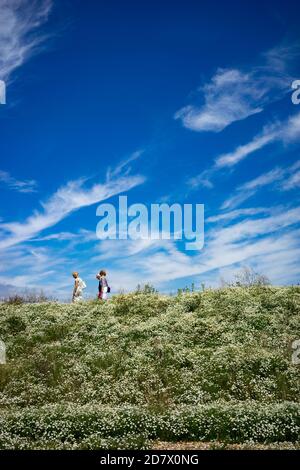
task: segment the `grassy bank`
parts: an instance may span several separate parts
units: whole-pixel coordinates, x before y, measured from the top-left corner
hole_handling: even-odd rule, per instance
[[[114,296],[108,303],[85,302],[79,305],[67,305],[52,303],[15,305],[0,304],[0,337],[7,345],[7,363],[0,366],[0,448],[99,448],[148,446],[150,440],[159,439],[167,441],[193,440],[203,441],[219,440],[229,442],[297,442],[300,432],[300,366],[291,364],[292,342],[300,337],[300,288],[251,287],[247,288],[229,288],[184,294],[174,297],[140,293]]]

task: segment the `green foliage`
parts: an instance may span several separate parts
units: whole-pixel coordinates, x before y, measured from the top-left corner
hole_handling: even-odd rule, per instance
[[[171,440],[190,439],[222,439],[234,442],[259,441],[296,441],[299,430],[300,366],[291,364],[292,342],[300,337],[300,287],[277,288],[259,285],[248,287],[235,287],[182,293],[174,297],[160,295],[153,290],[114,296],[107,302],[88,302],[76,304],[43,303],[23,304],[0,303],[0,337],[6,344],[7,365],[0,365],[0,448],[141,448],[147,446],[148,440],[157,438]]]
[[[186,286],[183,288],[178,288],[177,293],[177,295],[185,294],[188,293],[195,292],[195,284],[193,283],[192,282],[191,287],[187,286]],[[204,284],[201,284],[202,290],[204,290]]]
[[[18,333],[25,330],[26,329],[26,325],[24,321],[21,317],[20,315],[12,314],[8,315],[4,322],[4,324],[6,327],[8,332],[12,334]]]
[[[0,418],[0,448],[5,449],[16,448],[21,449],[36,448],[83,449],[96,448],[144,448],[150,440],[159,438],[163,440],[174,441],[189,439],[201,441],[216,440],[226,442],[293,442],[299,438],[300,426],[300,405],[293,403],[266,405],[250,402],[229,404],[222,402],[192,407],[183,406],[169,409],[160,413],[144,408],[130,406],[116,407],[104,407],[96,405],[77,406],[71,405],[57,405],[3,412]]]
[[[158,292],[158,291],[155,287],[150,284],[146,283],[146,284],[142,286],[143,285],[138,284],[135,293],[138,294],[157,294]]]
[[[37,293],[33,291],[28,292],[25,290],[26,291],[22,294],[17,294],[11,295],[1,301],[5,302],[4,303],[16,305],[20,305],[24,303],[41,303],[46,302],[55,301],[55,299],[48,297],[42,290],[38,293]]]
[[[270,280],[263,274],[258,273],[248,266],[244,266],[241,270],[234,275],[234,282],[228,282],[222,278],[220,283],[224,286],[246,287],[257,286],[265,286],[270,285]]]

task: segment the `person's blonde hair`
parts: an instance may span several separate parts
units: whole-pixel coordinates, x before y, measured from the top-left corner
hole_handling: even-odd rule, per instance
[[[77,278],[79,274],[78,272],[73,272],[72,275],[74,278]]]

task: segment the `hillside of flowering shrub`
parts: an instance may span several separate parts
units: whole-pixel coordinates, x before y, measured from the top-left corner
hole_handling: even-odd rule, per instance
[[[105,303],[92,301],[75,304],[44,303],[28,304],[0,303],[0,338],[6,344],[6,363],[0,365],[0,449],[54,448],[59,449],[84,448],[128,448],[145,447],[154,439],[174,441],[187,440],[220,440],[228,442],[296,442],[300,440],[300,366],[292,362],[292,342],[300,338],[300,287],[253,286],[249,287],[227,287],[222,289],[180,294],[174,297],[142,292],[117,295]]]

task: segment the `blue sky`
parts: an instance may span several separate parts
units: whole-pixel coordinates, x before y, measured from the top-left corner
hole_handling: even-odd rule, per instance
[[[274,284],[300,283],[299,261],[300,107],[291,102],[293,80],[300,79],[299,3],[295,1],[216,1],[129,1],[35,0],[0,0],[0,79],[6,83],[6,104],[0,105],[0,294],[22,289],[42,289],[61,298],[67,298],[72,287],[71,271],[78,270],[87,283],[89,296],[97,290],[95,275],[101,268],[107,268],[113,291],[133,289],[137,284],[149,282],[166,293],[191,283],[218,286],[221,278],[230,279],[237,270],[246,265],[268,276]],[[130,203],[150,204],[159,202],[205,204],[205,246],[200,252],[187,252],[183,243],[172,240],[113,240],[101,241],[96,238],[97,206],[103,201],[117,204],[119,195],[127,195]]]

